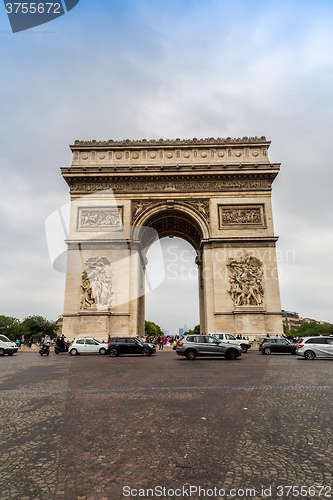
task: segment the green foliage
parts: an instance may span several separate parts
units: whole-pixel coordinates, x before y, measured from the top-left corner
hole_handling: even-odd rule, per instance
[[[184,334],[191,335],[196,335],[200,334],[200,325],[196,325],[193,330],[189,330],[188,332],[184,332]]]
[[[45,335],[49,335],[52,338],[57,336],[57,327],[56,322],[47,320],[41,316],[36,315],[34,316],[30,316],[24,319],[22,323],[29,331],[29,335],[35,338],[39,338]]]
[[[15,339],[24,335],[28,335],[29,332],[23,324],[17,319],[12,317],[8,317],[0,314],[0,333],[6,336],[11,340],[15,340]]]
[[[304,337],[307,336],[317,336],[321,335],[326,336],[333,335],[333,324],[319,324],[315,322],[309,322],[311,323],[304,322],[296,332],[292,330],[292,334],[296,334],[296,335]]]
[[[283,325],[283,330],[284,334],[289,335],[290,335],[290,329],[289,331],[285,325]]]
[[[145,323],[145,335],[150,337],[161,336],[163,335],[163,333],[160,327],[156,323],[149,321],[146,320]]]
[[[44,335],[48,335],[52,338],[57,337],[57,324],[53,321],[49,321],[41,316],[30,316],[26,318],[21,322],[18,319],[2,315],[0,315],[0,333],[7,336],[10,340],[15,340],[23,335],[26,338],[32,337],[36,339],[41,337]]]

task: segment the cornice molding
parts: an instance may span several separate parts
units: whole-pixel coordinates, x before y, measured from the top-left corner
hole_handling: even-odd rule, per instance
[[[125,193],[134,194],[139,192],[144,193],[164,192],[168,193],[183,192],[214,192],[252,190],[259,191],[271,189],[271,185],[278,172],[261,173],[250,175],[226,175],[221,174],[213,175],[202,175],[198,176],[188,175],[142,176],[135,176],[127,177],[116,175],[104,176],[98,175],[92,176],[63,174],[65,179],[69,186],[72,194],[79,193],[90,193],[110,189],[115,193]]]
[[[103,141],[91,140],[89,141],[75,140],[74,144],[70,146],[72,150],[84,147],[94,148],[99,147],[147,147],[151,146],[155,147],[176,146],[205,146],[209,145],[214,146],[219,145],[252,144],[256,145],[261,144],[269,145],[271,141],[267,141],[265,136],[257,137],[245,137],[239,138],[233,138],[229,137],[225,138],[202,138],[182,139],[178,138],[174,139],[150,139],[132,140],[128,139],[122,140],[111,140]]]

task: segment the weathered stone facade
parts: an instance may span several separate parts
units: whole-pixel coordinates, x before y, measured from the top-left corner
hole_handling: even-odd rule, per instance
[[[279,164],[270,163],[268,157],[269,142],[263,137],[245,138],[239,139],[213,139],[85,142],[77,141],[72,145],[73,161],[71,168],[62,168],[62,174],[69,186],[72,201],[64,314],[64,333],[68,338],[91,335],[104,340],[107,336],[142,334],[144,329],[144,310],[146,251],[156,237],[179,236],[190,242],[196,250],[199,277],[200,322],[203,333],[228,332],[250,336],[282,334],[282,323],[275,246],[277,239],[274,235],[271,202],[271,185],[279,171]]]

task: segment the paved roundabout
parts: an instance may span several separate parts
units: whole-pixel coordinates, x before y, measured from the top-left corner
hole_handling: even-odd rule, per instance
[[[326,498],[332,483],[333,443],[333,385],[332,381],[333,363],[325,360],[310,362],[288,355],[263,356],[256,351],[250,352],[235,361],[220,359],[198,359],[192,362],[177,357],[173,351],[146,358],[131,356],[116,358],[95,355],[74,357],[64,354],[41,357],[36,353],[20,353],[12,357],[1,358],[0,395],[2,423],[0,435],[0,499],[113,500],[138,497],[158,498],[156,486],[165,488],[165,498],[173,498],[172,492],[181,492],[178,498],[205,498],[202,491],[217,493],[212,498],[296,498],[298,489],[300,498]],[[329,488],[319,493],[321,485]],[[287,486],[297,488],[288,493]],[[314,496],[310,487],[317,488]]]

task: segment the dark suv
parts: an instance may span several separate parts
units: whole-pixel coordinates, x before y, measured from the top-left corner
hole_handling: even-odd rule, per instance
[[[110,356],[114,357],[118,356],[122,354],[139,354],[143,356],[148,356],[157,352],[154,344],[150,343],[145,343],[135,337],[112,337],[109,342],[107,352]]]
[[[289,341],[287,339],[278,337],[272,338],[267,338],[263,339],[260,345],[259,349],[262,354],[281,353],[285,353],[296,354],[297,344],[293,344]]]

